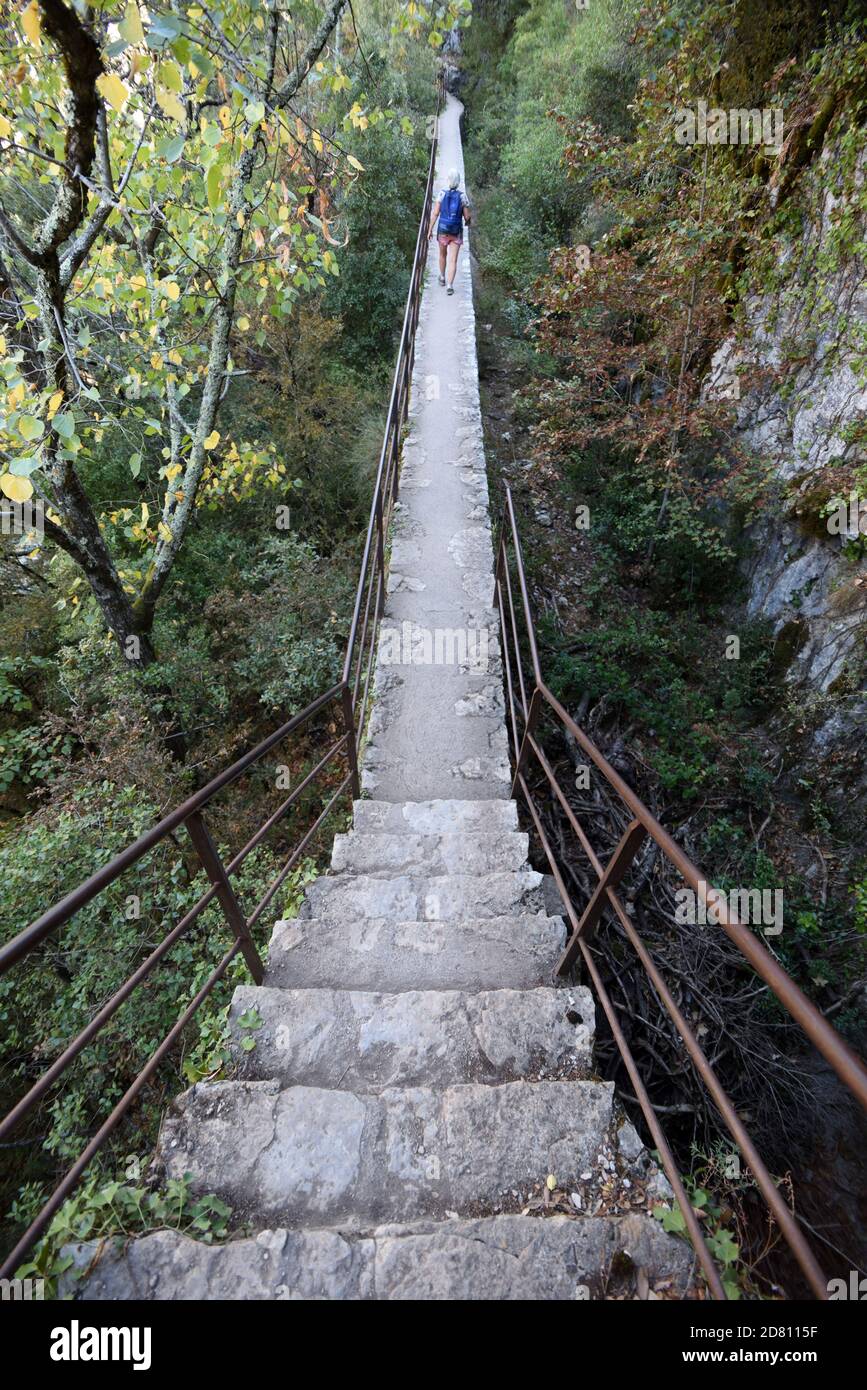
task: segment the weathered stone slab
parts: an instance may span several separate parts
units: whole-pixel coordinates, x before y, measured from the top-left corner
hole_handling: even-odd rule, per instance
[[[444,874],[424,877],[404,875],[382,878],[362,874],[321,877],[308,887],[300,915],[304,918],[340,920],[391,918],[396,921],[446,921],[455,922],[543,908],[541,892],[542,875],[526,867],[522,870],[477,874]]]
[[[440,800],[400,803],[370,800],[359,800],[354,803],[354,829],[364,833],[390,833],[401,832],[424,835],[464,832],[492,833],[518,830],[517,804],[511,800],[468,801],[464,800]]]
[[[312,921],[301,918],[287,921],[276,928],[270,946],[266,984],[282,988],[339,988],[391,992],[418,989],[457,989],[471,991],[500,988],[518,989],[551,983],[551,973],[567,936],[562,919],[543,915],[518,914],[457,922],[376,920]]]
[[[579,1075],[590,1067],[594,1022],[593,998],[585,988],[503,990],[471,994],[455,991],[408,991],[396,994],[349,992],[321,989],[285,990],[244,986],[237,988],[230,1008],[234,1050],[241,1075],[249,1079],[277,1078],[282,1085],[311,1085],[367,1093],[397,1086],[445,1086],[472,1081],[489,1083]],[[238,1026],[238,1017],[254,1009],[262,1022],[255,1032]],[[245,1051],[238,1045],[241,1039],[254,1041],[253,1051]]]
[[[315,1227],[344,1222],[354,1226],[469,1210],[478,1204],[488,1207],[509,1196],[518,1202],[554,1172],[561,1184],[577,1183],[582,1169],[593,1162],[611,1124],[612,1083],[573,1081],[462,1085],[435,1091],[425,1087],[388,1089],[375,1097],[307,1086],[280,1090],[277,1081],[240,1082],[199,1084],[178,1098],[164,1121],[157,1152],[168,1179],[190,1174],[195,1189],[222,1195],[242,1217]]]
[[[77,1271],[93,1267],[82,1288],[66,1274],[60,1293],[76,1292],[87,1300],[141,1299],[146,1300],[296,1300],[577,1301],[605,1296],[609,1272],[616,1267],[644,1271],[651,1286],[663,1276],[672,1281],[671,1292],[683,1296],[689,1286],[693,1260],[689,1246],[664,1233],[657,1221],[638,1215],[578,1219],[507,1216],[385,1227],[359,1237],[335,1231],[264,1231],[254,1238],[210,1247],[170,1230],[152,1234],[125,1248],[122,1241],[110,1242],[100,1250],[97,1242],[71,1247]]]
[[[518,832],[492,833],[467,832],[426,835],[407,833],[374,833],[353,831],[335,836],[331,863],[332,873],[366,874],[376,877],[403,875],[478,875],[519,869],[526,863],[528,851],[528,834]]]

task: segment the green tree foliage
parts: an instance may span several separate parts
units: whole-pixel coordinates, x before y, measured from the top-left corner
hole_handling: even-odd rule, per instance
[[[329,223],[343,190],[365,170],[342,137],[388,119],[375,101],[345,100],[352,81],[330,43],[348,0],[332,0],[323,8],[225,0],[217,6],[103,2],[90,8],[58,0],[35,0],[13,9],[8,30],[10,79],[0,95],[0,318],[5,407],[0,438],[7,460],[0,487],[16,503],[38,494],[47,504],[46,534],[79,565],[126,660],[150,664],[154,612],[200,503],[278,483],[286,470],[273,447],[217,427],[254,308],[278,320],[290,318],[300,295],[338,272]],[[136,506],[108,514],[137,554],[131,562],[97,510],[89,474],[106,441],[126,455],[127,487],[141,494]],[[394,22],[412,35],[450,19],[449,6],[398,6]]]

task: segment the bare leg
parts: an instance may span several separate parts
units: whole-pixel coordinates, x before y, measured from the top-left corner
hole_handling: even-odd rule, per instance
[[[444,278],[446,271],[446,254],[447,248],[441,244],[439,246],[439,272],[440,278]]]
[[[460,249],[460,244],[455,242],[448,245],[448,274],[447,278],[449,287],[452,287],[455,279],[458,257]]]

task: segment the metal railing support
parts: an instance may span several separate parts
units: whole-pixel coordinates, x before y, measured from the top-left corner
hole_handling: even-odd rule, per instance
[[[344,722],[347,738],[347,754],[350,776],[351,793],[353,800],[359,799],[361,794],[352,694],[349,684],[344,682],[341,701]]]
[[[264,967],[249,930],[246,918],[230,882],[216,846],[200,812],[194,812],[186,822],[186,827],[199,859],[210,881],[216,887],[216,895],[246,963],[256,984],[261,985],[264,979]]]
[[[579,940],[590,941],[600,917],[608,904],[608,893],[617,887],[628,870],[640,845],[646,837],[646,831],[639,821],[633,820],[628,826],[596,887],[578,924],[563,953],[555,971],[556,975],[563,975],[571,968],[578,953]]]

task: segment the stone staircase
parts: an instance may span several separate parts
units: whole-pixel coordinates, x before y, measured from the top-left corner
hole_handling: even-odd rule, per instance
[[[678,1294],[688,1285],[691,1253],[645,1213],[661,1180],[630,1125],[617,1132],[610,1084],[592,1078],[593,1000],[586,988],[551,986],[550,969],[565,938],[563,920],[544,911],[541,877],[526,866],[527,836],[518,831],[515,802],[499,800],[410,803],[357,802],[354,830],[335,839],[331,874],[311,885],[301,917],[277,924],[264,987],[239,987],[231,1006],[239,1079],[195,1086],[177,1099],[162,1128],[157,1163],[165,1179],[191,1174],[195,1190],[218,1193],[257,1234],[212,1248],[168,1230],[102,1250],[85,1286],[88,1298],[559,1299],[602,1295],[639,1269]],[[573,1215],[521,1215],[529,1207],[544,1214],[549,1175],[568,1197]],[[254,1008],[262,1022],[255,1032],[239,1027],[239,1017]],[[77,1250],[77,1265],[90,1265],[97,1251],[89,1245]],[[246,1053],[239,1041],[252,1035],[257,1045]],[[625,1214],[591,1215],[597,1205]]]
[[[334,841],[331,872],[309,886],[300,916],[276,923],[264,986],[238,988],[232,1006],[238,1077],[194,1087],[178,1098],[163,1124],[155,1165],[165,1179],[192,1175],[194,1190],[217,1193],[231,1205],[240,1235],[223,1246],[208,1246],[171,1231],[74,1252],[87,1298],[561,1299],[633,1295],[637,1275],[679,1297],[690,1283],[693,1254],[647,1213],[667,1187],[632,1128],[615,1115],[612,1087],[593,1076],[594,1006],[587,989],[552,985],[551,971],[566,938],[562,917],[548,914],[543,877],[529,867],[510,787],[470,281],[465,265],[454,298],[447,298],[430,272],[423,297],[400,497],[392,530],[390,574],[362,783],[373,799],[355,802],[353,829]],[[432,631],[485,633],[485,643],[449,662],[430,660]],[[450,97],[440,128],[440,168],[461,167],[458,104]],[[384,642],[409,630],[409,660],[386,662]],[[263,1023],[252,1033],[238,1019],[253,1008]]]

